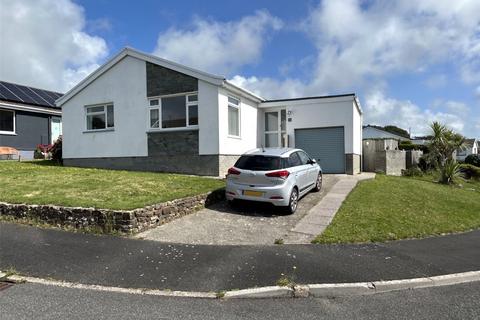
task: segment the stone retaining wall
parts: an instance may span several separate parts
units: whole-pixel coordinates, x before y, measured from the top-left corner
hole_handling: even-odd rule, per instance
[[[45,205],[10,204],[0,202],[0,216],[8,216],[19,219],[25,218],[47,223],[53,225],[63,227],[72,227],[76,229],[91,230],[96,230],[108,233],[114,231],[128,234],[140,232],[157,226],[191,213],[198,209],[215,203],[224,199],[224,190],[220,189],[209,193],[175,200],[132,210],[116,210]]]

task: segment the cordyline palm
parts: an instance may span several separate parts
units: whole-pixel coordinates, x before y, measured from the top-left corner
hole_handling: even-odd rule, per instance
[[[454,157],[454,152],[458,149],[463,148],[465,140],[463,136],[446,127],[446,126],[437,122],[431,123],[432,137],[429,147],[431,151],[431,156],[436,163],[440,171],[441,175],[440,182],[445,183],[451,183],[455,177],[459,176],[459,169]]]

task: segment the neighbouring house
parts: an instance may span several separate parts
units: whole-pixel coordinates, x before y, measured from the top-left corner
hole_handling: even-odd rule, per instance
[[[430,143],[431,139],[431,136],[419,136],[417,137],[413,137],[411,140],[412,144],[422,146],[426,146]]]
[[[479,142],[477,139],[473,138],[474,139],[466,139],[463,148],[457,150],[456,155],[456,159],[459,161],[464,161],[467,156],[473,154],[479,154]]]
[[[223,176],[243,152],[259,147],[296,147],[304,149],[313,157],[318,159],[326,173],[359,173],[361,169],[362,139],[362,109],[355,94],[272,100],[266,99],[233,84],[223,77],[210,74],[129,48],[125,48],[59,99],[56,104],[62,108],[63,125],[63,156],[65,165],[72,166],[185,173],[202,175]]]
[[[395,139],[401,141],[410,141],[410,139],[406,137],[386,131],[376,126],[368,125],[364,126],[363,127],[363,139]]]
[[[55,105],[55,101],[63,95],[60,93],[35,88],[8,82],[0,81],[0,147],[7,147],[17,149],[22,159],[33,159],[34,151],[37,145],[53,143],[62,133],[61,108]]]

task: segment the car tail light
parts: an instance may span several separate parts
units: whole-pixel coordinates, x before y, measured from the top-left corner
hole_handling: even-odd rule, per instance
[[[290,175],[289,171],[285,170],[279,170],[281,171],[276,171],[264,174],[268,177],[277,177],[285,179]]]
[[[228,169],[228,174],[237,175],[239,175],[241,172],[236,169],[232,167]]]

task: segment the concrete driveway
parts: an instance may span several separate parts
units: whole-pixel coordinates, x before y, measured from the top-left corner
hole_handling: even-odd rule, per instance
[[[194,244],[212,244],[227,245],[258,244],[273,245],[276,239],[282,239],[284,243],[309,243],[312,237],[301,233],[291,231],[297,224],[331,189],[339,180],[347,178],[347,176],[337,175],[324,175],[323,189],[319,193],[311,192],[300,200],[296,213],[292,215],[283,214],[281,209],[268,204],[251,202],[240,202],[231,208],[226,202],[222,202],[153,229],[137,234],[136,238],[175,243]]]

